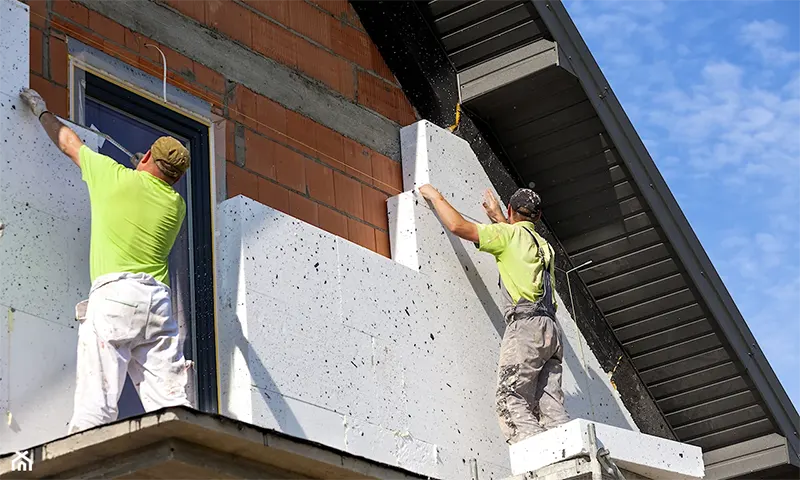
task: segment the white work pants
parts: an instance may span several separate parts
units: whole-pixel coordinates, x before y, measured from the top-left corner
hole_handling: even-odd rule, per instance
[[[169,288],[148,275],[123,273],[101,276],[92,285],[85,317],[79,328],[76,385],[73,416],[69,426],[69,434],[116,420],[118,415],[118,402],[128,373],[147,412],[163,407],[183,405],[190,406],[186,393],[187,365],[183,355],[178,325],[173,316]]]

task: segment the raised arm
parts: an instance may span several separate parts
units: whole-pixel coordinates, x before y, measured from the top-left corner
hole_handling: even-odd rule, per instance
[[[442,195],[433,187],[429,183],[420,187],[419,191],[422,196],[431,202],[442,223],[450,232],[463,239],[475,243],[479,242],[479,234],[476,224],[468,221],[446,201]]]
[[[20,95],[24,102],[39,119],[44,129],[55,145],[77,165],[80,167],[80,162],[79,151],[83,143],[74,131],[59,121],[52,113],[48,111],[45,103],[41,96],[35,91],[31,89],[23,89]]]

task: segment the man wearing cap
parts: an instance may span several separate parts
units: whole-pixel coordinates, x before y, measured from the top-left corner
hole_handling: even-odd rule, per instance
[[[95,152],[83,144],[74,131],[64,125],[50,112],[37,92],[26,88],[20,96],[37,117],[53,142],[80,168],[89,192],[91,208],[90,271],[92,284],[88,301],[80,303],[75,312],[81,321],[79,328],[74,409],[69,429],[71,433],[116,420],[118,413],[118,404],[127,373],[131,376],[145,409],[149,411],[168,406],[190,405],[186,393],[187,375],[177,321],[173,318],[169,282],[168,257],[185,217],[186,207],[184,200],[172,187],[190,166],[189,151],[173,137],[160,137],[136,163],[134,170],[125,167],[108,157]]]
[[[450,232],[465,240],[476,243],[481,251],[494,255],[498,266],[505,303],[502,309],[507,326],[501,343],[496,396],[496,408],[501,430],[510,445],[570,420],[563,406],[562,375],[563,348],[561,331],[555,316],[554,250],[534,229],[534,224],[541,217],[541,201],[538,195],[530,189],[520,189],[511,197],[506,218],[490,190],[486,191],[483,206],[492,224],[478,224],[465,220],[432,185],[424,185],[418,189],[420,194],[431,202],[441,221]]]

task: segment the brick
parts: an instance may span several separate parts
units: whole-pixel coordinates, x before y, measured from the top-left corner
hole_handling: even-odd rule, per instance
[[[309,159],[305,159],[305,168],[306,190],[310,197],[316,200],[332,206],[336,204],[334,185],[334,171],[328,167]]]
[[[255,93],[241,85],[237,85],[234,93],[235,99],[232,112],[230,113],[230,117],[236,120],[254,130],[257,130],[257,96]]]
[[[384,230],[388,230],[388,217],[386,201],[389,196],[370,187],[362,186],[362,191],[364,210],[364,219],[371,224]]]
[[[166,3],[177,11],[202,23],[206,23],[205,14],[205,8],[204,1],[200,0],[166,0]]]
[[[49,46],[50,68],[50,78],[55,82],[66,86],[68,79],[68,56],[66,43],[54,36],[50,36]]]
[[[89,10],[85,7],[71,0],[56,0],[52,2],[53,12],[69,19],[83,26],[88,26],[89,22]]]
[[[239,42],[249,47],[252,45],[251,36],[251,21],[254,14],[240,5],[230,0],[205,0],[205,19],[207,24],[230,38]]]
[[[125,41],[124,43],[127,48],[136,52],[140,53],[143,47],[144,43],[138,34],[128,29],[125,29]]]
[[[241,194],[251,199],[259,201],[258,177],[252,173],[232,164],[228,163],[226,167],[227,198],[231,198]]]
[[[289,214],[289,191],[281,186],[269,180],[258,178],[258,201],[263,204],[271,207],[287,214]]]
[[[370,42],[370,53],[372,70],[380,76],[390,81],[395,82],[395,78],[392,72],[386,63],[377,47],[374,43]]]
[[[315,79],[349,99],[355,99],[355,91],[353,69],[352,64],[321,49],[302,39],[298,38],[296,42],[297,49],[298,69],[305,74]]]
[[[362,105],[378,113],[391,120],[398,121],[401,117],[399,113],[399,101],[403,94],[400,89],[373,75],[365,72],[358,72],[358,102]]]
[[[363,218],[363,203],[361,189],[361,183],[345,175],[335,171],[334,176],[335,205],[337,209],[359,218]]]
[[[334,210],[321,205],[318,205],[318,211],[319,227],[329,232],[330,233],[346,239],[348,236],[348,226],[347,217]]]
[[[287,126],[286,109],[282,106],[266,97],[259,95],[257,97],[257,110],[258,130],[261,133],[284,142],[285,136],[280,134],[285,134],[287,130]]]
[[[387,233],[376,229],[375,232],[376,252],[388,258],[391,258],[391,251],[390,238]]]
[[[89,13],[89,28],[99,35],[120,45],[124,45],[125,41],[125,28],[112,20],[92,10]]]
[[[408,101],[402,90],[398,99],[399,106],[398,111],[398,120],[401,126],[406,126],[415,123],[417,119],[416,115],[412,106]]]
[[[356,63],[366,69],[372,70],[372,57],[370,49],[371,42],[368,36],[364,33],[351,27],[340,21],[334,21],[331,28],[331,41],[333,51],[342,56]]]
[[[289,192],[289,214],[312,225],[318,226],[318,205],[309,199],[292,192]]]
[[[320,154],[319,158],[322,162],[339,169],[343,169],[345,165],[344,162],[344,148],[343,137],[337,132],[318,124],[316,131],[316,147]]]
[[[348,8],[348,4],[347,0],[311,0],[313,3],[340,19],[346,19],[349,11]]]
[[[302,35],[318,43],[327,48],[331,48],[331,24],[335,21],[331,16],[310,4],[300,0],[295,0],[289,2],[289,26]]]
[[[285,25],[288,25],[289,13],[289,3],[297,0],[245,0],[245,3],[267,16]]]
[[[353,242],[372,251],[376,251],[375,238],[375,229],[367,225],[352,219],[348,218],[348,239]]]
[[[393,195],[402,193],[403,189],[402,167],[400,163],[376,152],[372,152],[372,174],[373,178],[372,183],[376,187]]]
[[[224,92],[225,86],[225,78],[217,72],[203,65],[193,61],[193,72],[195,77],[195,81],[200,84],[213,91],[221,93]]]
[[[246,156],[245,165],[247,168],[264,177],[272,179],[276,179],[276,167],[275,163],[276,151],[276,144],[268,139],[247,129],[245,133]]]
[[[308,118],[288,109],[286,113],[287,123],[287,128],[286,132],[288,136],[285,142],[292,147],[310,156],[317,157],[318,155],[316,147],[316,132],[317,124]]]
[[[298,191],[305,191],[305,158],[298,153],[275,143],[275,155],[276,177],[279,183]]]
[[[263,55],[293,68],[297,66],[296,36],[285,28],[259,16],[254,16],[252,20],[252,45],[254,50]]]
[[[369,149],[350,139],[344,137],[344,153],[345,171],[350,174],[358,178],[362,181],[368,184],[372,184],[372,173],[370,153]]]
[[[236,123],[232,121],[228,120],[226,123],[226,159],[231,162],[234,162],[236,159],[235,144],[235,139]]]
[[[30,71],[42,75],[43,69],[43,32],[34,28],[30,28],[29,58],[30,64]]]
[[[46,103],[49,110],[55,114],[63,118],[68,118],[68,90],[37,75],[30,75],[30,87],[38,92],[42,96]]]
[[[26,4],[27,3],[30,9],[30,24],[42,28],[44,28],[48,14],[46,0],[27,0]]]

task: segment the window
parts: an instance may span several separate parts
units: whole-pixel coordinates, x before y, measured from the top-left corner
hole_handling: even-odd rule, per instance
[[[103,78],[89,70],[81,70],[76,67],[73,71],[73,120],[108,135],[130,152],[146,152],[157,138],[164,135],[171,135],[183,143],[190,151],[192,162],[189,172],[174,186],[187,203],[187,216],[169,258],[170,280],[173,296],[173,311],[181,327],[181,334],[185,335],[184,350],[186,358],[194,362],[193,374],[190,378],[190,394],[194,392],[193,404],[201,410],[215,412],[217,408],[216,379],[216,343],[214,325],[213,257],[212,252],[210,139],[208,126]],[[120,402],[119,418],[125,418],[143,412],[138,395],[128,377]],[[102,140],[99,152],[130,168],[130,157],[111,142]]]

